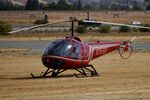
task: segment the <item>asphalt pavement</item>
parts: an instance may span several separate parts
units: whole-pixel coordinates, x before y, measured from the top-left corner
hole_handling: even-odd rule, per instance
[[[37,40],[39,41],[0,41],[0,48],[19,48],[34,49],[38,49],[42,50],[47,46],[50,41],[46,40],[47,41],[41,40]],[[150,42],[145,42],[147,43],[143,42],[136,42],[132,44],[133,48],[133,49],[138,50],[150,50]]]

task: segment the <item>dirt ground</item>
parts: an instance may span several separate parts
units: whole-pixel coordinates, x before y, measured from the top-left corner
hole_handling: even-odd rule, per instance
[[[33,79],[31,78],[30,73],[34,73],[35,75],[39,75],[41,71],[47,70],[42,64],[39,54],[35,55],[23,55],[18,53],[14,54],[13,53],[20,51],[21,50],[13,50],[12,54],[6,55],[1,55],[5,52],[11,52],[9,51],[5,51],[1,51],[0,60],[0,100],[26,100],[30,99],[35,100],[88,100],[150,100],[150,61],[149,56],[150,58],[150,52],[137,52],[132,55],[130,59],[126,60],[121,59],[117,52],[113,52],[109,54],[99,58],[91,62],[95,67],[99,73],[99,77],[92,77],[76,78],[73,74],[77,72],[70,69],[56,78]]]

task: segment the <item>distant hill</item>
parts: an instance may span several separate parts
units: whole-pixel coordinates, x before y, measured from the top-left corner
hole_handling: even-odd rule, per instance
[[[23,6],[26,4],[27,0],[8,0],[14,4],[17,4]],[[43,0],[39,0],[40,3],[46,4],[49,3]]]
[[[111,4],[116,4],[117,3],[119,5],[123,6],[127,6],[127,0],[85,0],[81,0],[82,4],[82,6],[88,5],[93,8],[98,9],[99,9],[100,6],[108,8],[111,8],[109,7],[113,5]],[[131,7],[132,8],[134,4],[134,1],[138,2],[136,3],[138,7],[143,8],[145,7],[146,3],[144,3],[144,0],[128,0],[130,3],[129,3]],[[27,0],[3,0],[6,1],[10,1],[14,4],[20,5],[23,6],[26,4]],[[54,2],[58,2],[58,0],[39,0],[40,3],[46,4]],[[69,4],[73,3],[78,2],[78,0],[66,0]]]
[[[9,0],[11,2],[16,5],[24,6],[25,4],[25,2],[23,2],[25,0],[22,0],[23,1],[21,3],[21,0]]]
[[[26,0],[8,0],[11,1],[13,4],[13,2],[17,2],[23,4],[24,4],[28,1]]]
[[[81,0],[81,1],[83,5],[88,4],[90,4],[91,2],[100,3],[98,2],[103,1],[101,0]],[[9,0],[9,1],[19,3],[24,4],[28,1],[26,0]],[[39,0],[39,2],[43,3],[56,2],[59,0]],[[65,0],[68,2],[77,2],[79,0]],[[143,0],[134,0],[140,2],[141,2],[141,3],[145,1]],[[110,0],[109,2],[118,1],[116,0]],[[125,0],[118,0],[121,1],[127,1]],[[128,0],[131,1],[135,1],[133,0]],[[108,1],[106,0],[104,0],[104,1]],[[8,0],[6,0],[6,1],[7,1]]]

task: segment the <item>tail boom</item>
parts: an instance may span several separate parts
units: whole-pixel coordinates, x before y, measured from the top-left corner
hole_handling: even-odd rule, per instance
[[[108,53],[113,51],[117,49],[119,50],[119,53],[122,58],[125,59],[129,58],[129,57],[132,53],[133,50],[131,45],[129,44],[132,43],[132,42],[136,37],[133,37],[130,41],[118,42],[99,42],[92,44],[90,44],[91,49],[91,53],[90,60],[93,60]],[[123,54],[124,54],[127,53],[128,53],[128,54],[125,58]]]
[[[119,48],[122,43],[120,42],[109,42],[111,43],[105,42],[101,42],[103,43],[98,43],[91,45],[91,50],[92,48],[91,52],[91,56],[90,59],[93,60],[101,56],[113,51]]]

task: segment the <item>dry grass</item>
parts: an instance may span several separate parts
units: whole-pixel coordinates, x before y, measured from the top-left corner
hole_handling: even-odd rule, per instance
[[[72,76],[75,71],[68,71],[59,76],[63,77],[56,78],[36,79],[32,79],[30,75],[31,72],[38,74],[40,71],[45,70],[41,62],[40,55],[36,55],[32,56],[31,55],[21,56],[17,57],[17,56],[6,55],[0,57],[0,89],[1,87],[0,95],[0,99],[7,100],[9,99],[14,100],[25,100],[29,99],[36,100],[63,100],[100,100],[140,100],[149,100],[150,98],[150,66],[149,68],[150,62],[150,58],[149,60],[150,53],[142,53],[138,52],[133,54],[131,58],[127,60],[122,60],[116,52],[112,53],[104,56],[92,62],[91,62],[99,72],[100,76],[96,77],[80,78],[79,79]]]
[[[0,48],[0,52],[19,52],[29,50],[27,49],[15,48]]]
[[[46,14],[48,14],[49,18],[49,22],[52,22],[58,20],[63,20],[69,18],[70,16],[74,16],[78,18],[79,19],[85,19],[86,17],[86,11],[10,11],[0,11],[0,20],[3,20],[10,23],[11,24],[29,24],[33,23],[35,19],[44,18],[42,17]],[[137,20],[135,21],[140,21],[140,22],[149,24],[150,22],[150,15],[149,13],[145,13],[145,11],[140,11],[124,12],[119,12],[113,11],[109,12],[99,11],[91,11],[90,13],[90,17],[93,19],[95,19],[103,21],[117,22],[122,23],[127,23]],[[114,13],[120,13],[119,16],[121,17],[117,18],[114,18]]]

